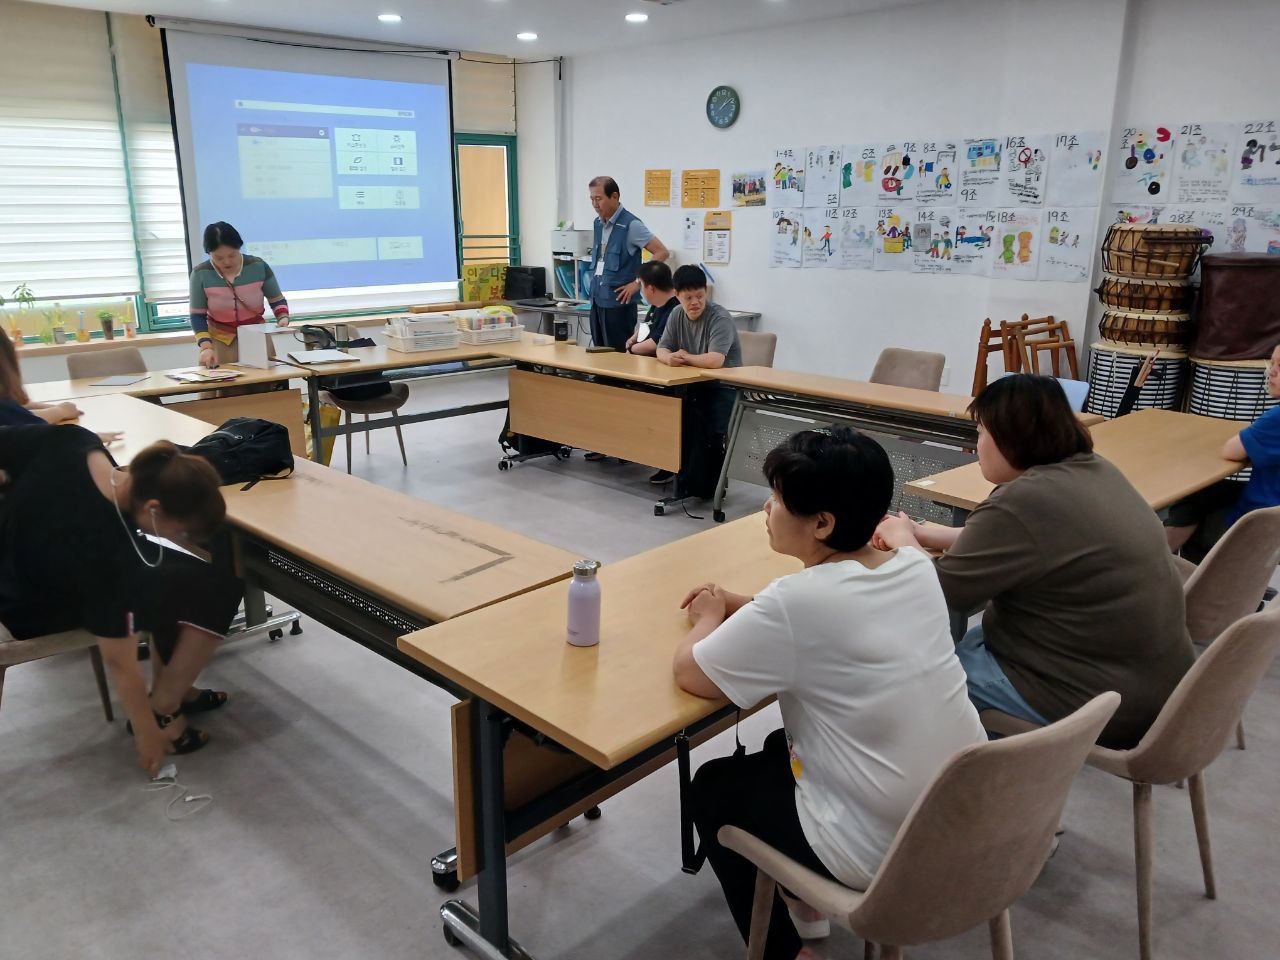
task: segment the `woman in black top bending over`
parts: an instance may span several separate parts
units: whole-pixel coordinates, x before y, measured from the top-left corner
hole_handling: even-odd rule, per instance
[[[217,556],[211,564],[143,537],[143,532],[184,546],[208,542],[226,515],[217,474],[207,462],[163,441],[146,448],[125,469],[117,466],[96,434],[79,427],[32,425],[0,428],[0,620],[19,640],[81,628],[93,634],[133,727],[140,764],[154,776],[166,752],[188,753],[206,744],[207,736],[189,726],[184,715],[216,708],[226,701],[226,694],[191,686],[227,630],[243,595],[243,586]],[[136,655],[139,632],[150,634],[154,683],[149,694]]]

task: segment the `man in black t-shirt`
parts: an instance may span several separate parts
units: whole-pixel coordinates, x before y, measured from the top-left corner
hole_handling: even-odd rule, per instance
[[[625,352],[647,356],[655,356],[658,342],[663,334],[670,314],[679,304],[674,288],[672,272],[665,262],[651,260],[641,265],[638,274],[642,295],[649,308],[646,315],[637,325],[636,329],[626,343]],[[664,484],[672,479],[674,473],[659,468],[650,478],[650,482],[656,485]]]

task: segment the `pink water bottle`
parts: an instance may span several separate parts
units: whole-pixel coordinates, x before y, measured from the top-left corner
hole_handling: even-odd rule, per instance
[[[600,565],[597,561],[585,560],[574,563],[573,577],[568,590],[567,640],[572,645],[586,647],[598,644],[600,628],[601,592],[597,575]]]

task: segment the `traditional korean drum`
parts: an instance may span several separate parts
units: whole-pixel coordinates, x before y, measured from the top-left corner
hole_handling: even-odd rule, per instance
[[[1154,349],[1105,343],[1095,343],[1091,346],[1088,367],[1089,394],[1085,410],[1109,418],[1116,416],[1122,399],[1134,375],[1146,360],[1158,351]],[[1161,349],[1145,384],[1139,392],[1134,409],[1158,408],[1175,410],[1179,408],[1187,372],[1187,358],[1185,354]]]
[[[1114,310],[1139,313],[1184,313],[1188,311],[1192,302],[1195,289],[1187,280],[1140,279],[1105,273],[1101,284],[1095,291],[1104,305]]]
[[[1104,313],[1099,325],[1099,333],[1104,340],[1116,344],[1160,348],[1169,348],[1185,353],[1191,335],[1189,313],[1145,313],[1117,311],[1108,309]]]
[[[1188,412],[1204,416],[1241,421],[1243,427],[1280,402],[1269,395],[1266,385],[1268,360],[1220,361],[1194,357],[1190,360],[1191,376],[1187,408]],[[1231,479],[1247,480],[1251,473],[1250,467],[1233,475]]]
[[[1177,279],[1189,278],[1204,247],[1212,242],[1212,236],[1206,234],[1198,227],[1190,225],[1133,224],[1121,223],[1109,226],[1102,248],[1104,271],[1132,278]]]

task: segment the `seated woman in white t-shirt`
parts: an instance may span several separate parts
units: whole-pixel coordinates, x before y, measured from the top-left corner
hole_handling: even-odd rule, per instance
[[[693,782],[693,815],[703,845],[745,941],[749,928],[756,868],[716,842],[721,826],[737,825],[815,871],[856,889],[866,889],[918,795],[952,753],[987,739],[967,695],[965,674],[955,655],[945,602],[929,557],[918,549],[879,553],[868,543],[893,494],[893,473],[885,452],[874,440],[844,427],[829,432],[801,431],[767,455],[763,471],[773,492],[764,507],[771,548],[802,560],[805,570],[776,580],[753,598],[734,594],[712,583],[698,587],[684,600],[693,628],[674,656],[675,681],[686,691],[706,698],[726,698],[746,709],[776,694],[784,726],[767,737],[761,752],[713,760],[701,766]],[[782,960],[808,956],[783,901],[776,899],[764,957]]]

